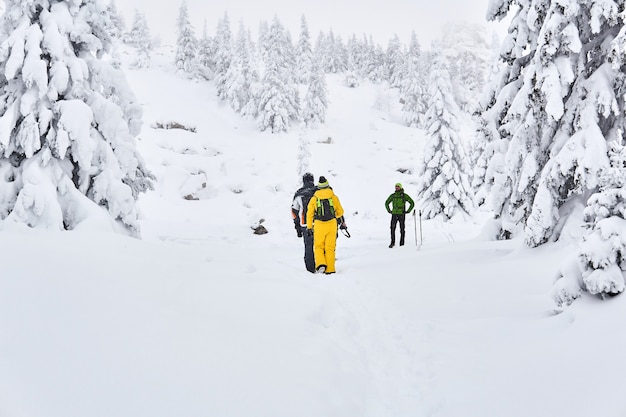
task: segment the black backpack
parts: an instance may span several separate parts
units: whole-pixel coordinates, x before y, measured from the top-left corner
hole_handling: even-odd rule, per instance
[[[327,221],[335,218],[335,211],[332,198],[325,199],[321,199],[317,199],[316,209],[314,217],[317,220]]]

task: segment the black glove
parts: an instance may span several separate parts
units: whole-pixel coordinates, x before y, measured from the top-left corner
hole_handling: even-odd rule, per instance
[[[342,229],[347,229],[347,224],[346,226],[345,222],[344,222],[340,224],[339,228]]]
[[[307,228],[307,236],[312,237],[313,235],[313,229],[309,228]]]
[[[296,229],[297,235],[299,238],[303,236],[303,234],[301,228],[297,228],[299,229]]]

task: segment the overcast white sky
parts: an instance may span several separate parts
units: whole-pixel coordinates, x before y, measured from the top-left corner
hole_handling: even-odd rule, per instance
[[[409,44],[411,31],[415,31],[422,46],[427,47],[433,39],[440,37],[442,27],[448,22],[465,21],[485,24],[489,28],[502,33],[506,25],[489,23],[484,19],[490,0],[311,0],[267,0],[261,1],[239,0],[222,1],[208,0],[186,0],[192,22],[198,35],[201,35],[205,19],[209,34],[213,36],[218,20],[228,11],[232,30],[236,33],[239,21],[243,19],[245,25],[251,28],[255,37],[259,21],[264,20],[271,21],[274,15],[288,28],[294,40],[298,37],[300,29],[300,17],[305,14],[311,35],[314,41],[319,32],[331,29],[345,40],[353,33],[359,36],[365,34],[373,36],[375,41],[385,46],[390,38],[396,33],[403,43]],[[115,0],[117,7],[123,14],[129,27],[132,22],[135,7],[144,12],[153,37],[159,34],[163,43],[175,42],[176,19],[182,0],[159,2],[152,0]]]

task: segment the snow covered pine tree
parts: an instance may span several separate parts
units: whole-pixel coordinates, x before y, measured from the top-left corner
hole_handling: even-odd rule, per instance
[[[419,198],[418,206],[422,206],[425,219],[430,219],[440,215],[445,221],[459,214],[469,214],[473,209],[473,204],[470,192],[467,158],[465,149],[460,141],[457,124],[458,109],[452,97],[449,76],[444,64],[441,51],[433,44],[433,61],[430,74],[429,85],[429,107],[426,114],[426,126],[429,136],[425,146],[421,162],[416,173],[420,180],[417,187],[417,194]]]
[[[150,66],[150,56],[152,47],[152,43],[150,33],[144,13],[136,9],[131,29],[126,37],[126,43],[135,47],[137,56],[136,60],[133,64],[135,68],[146,68]]]
[[[616,138],[624,125],[623,79],[624,69],[615,67],[611,62],[612,43],[623,26],[623,2],[607,2],[565,0],[557,3],[546,0],[537,1],[491,0],[487,17],[491,20],[500,20],[510,12],[514,12],[501,55],[505,64],[497,80],[489,106],[483,114],[494,135],[484,149],[491,155],[484,182],[490,187],[496,216],[501,220],[501,237],[509,237],[523,228],[527,244],[534,247],[559,238],[571,214],[578,213],[589,195],[597,190],[599,173],[609,166],[607,142]]]
[[[136,149],[135,136],[140,132],[142,111],[126,83],[123,74],[101,58],[111,48],[111,41],[106,29],[110,24],[105,2],[94,0],[61,1],[57,0],[5,0],[6,7],[0,31],[0,228],[15,224],[59,230],[71,229],[88,224],[98,227],[115,228],[137,236],[139,232],[135,202],[139,194],[152,187],[151,176]]]
[[[194,34],[194,30],[189,18],[189,16],[186,1],[183,1],[179,9],[179,13],[177,21],[177,35],[178,33],[176,48],[175,63],[177,68],[184,73],[193,74],[195,71],[197,63],[197,41]]]

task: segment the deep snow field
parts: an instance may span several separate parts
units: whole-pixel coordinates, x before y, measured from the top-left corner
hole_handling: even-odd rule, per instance
[[[0,232],[3,271],[0,276],[0,417],[388,417],[411,416],[454,417],[624,417],[626,412],[623,378],[626,373],[626,334],[623,330],[626,302],[624,295],[602,301],[587,295],[564,310],[557,309],[550,294],[560,266],[576,250],[565,234],[563,241],[529,250],[521,240],[497,241],[488,240],[488,212],[446,223],[438,219],[421,222],[423,244],[419,248],[420,221],[407,217],[407,245],[389,249],[389,218],[383,203],[398,181],[415,197],[415,171],[426,136],[423,131],[403,126],[395,92],[365,82],[356,89],[347,88],[339,75],[328,76],[330,106],[326,125],[314,131],[295,126],[286,134],[259,132],[254,121],[243,120],[217,99],[212,83],[187,80],[174,74],[172,47],[165,46],[153,55],[151,69],[127,70],[128,81],[144,108],[144,128],[137,143],[156,179],[156,189],[140,198],[142,240],[89,229],[61,233],[33,230]],[[309,143],[308,169],[317,177],[325,174],[344,206],[351,239],[338,236],[337,273],[329,277],[309,273],[304,269],[302,243],[296,236],[290,214],[292,193],[301,185],[298,154],[301,141]],[[194,128],[195,132],[154,127],[170,121]],[[251,232],[261,219],[270,233],[258,236]],[[466,120],[461,134],[470,141],[473,130]]]

